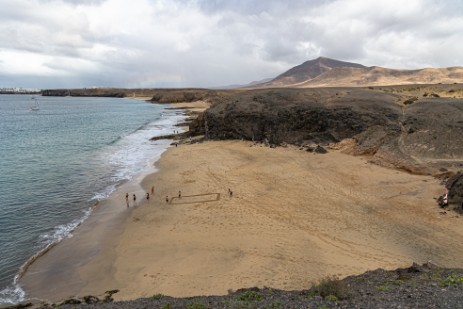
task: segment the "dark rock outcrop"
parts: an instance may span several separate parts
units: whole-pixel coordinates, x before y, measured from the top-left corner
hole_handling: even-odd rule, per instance
[[[49,89],[41,91],[42,96],[64,96],[85,97],[109,97],[122,98],[127,96],[127,92],[123,89],[105,88],[92,88],[88,89]]]
[[[448,194],[448,202],[449,208],[460,212],[463,213],[463,174],[461,173],[460,173],[450,178],[447,183],[447,187],[449,191]]]
[[[401,131],[397,121],[401,113],[399,107],[385,100],[390,95],[383,95],[384,98],[368,98],[362,91],[354,90],[354,94],[337,95],[334,89],[313,90],[279,89],[277,90],[262,90],[250,91],[223,98],[211,108],[205,112],[203,122],[208,137],[212,139],[244,139],[258,141],[268,140],[272,144],[280,144],[284,142],[294,144],[310,143],[311,142],[319,144],[337,142],[343,139],[353,137],[376,125],[388,132],[395,132],[396,135]]]
[[[417,90],[426,91],[426,86],[408,89],[402,88],[373,89],[367,88],[274,89],[252,90],[216,95],[211,99],[212,107],[190,123],[190,133],[195,134],[203,134],[210,139],[241,139],[262,142],[271,145],[293,144],[298,145],[335,143],[347,138],[354,139],[356,143],[350,153],[373,156],[372,161],[380,164],[405,170],[412,173],[440,175],[444,169],[450,176],[463,168],[463,105],[461,99],[449,98],[421,98],[411,105],[404,105],[404,92],[411,91],[415,98]],[[431,89],[439,89],[436,85]]]
[[[327,153],[327,150],[323,147],[319,145],[314,145],[316,146],[308,146],[306,149],[307,152],[317,153],[319,154],[323,154]]]
[[[115,97],[119,98],[142,97],[150,98],[150,101],[157,103],[165,103],[192,102],[202,100],[210,100],[218,96],[224,96],[230,93],[236,92],[236,90],[215,90],[190,88],[182,89],[170,89],[140,88],[136,89],[114,88],[84,88],[82,89],[50,89],[42,90],[41,93],[44,96],[61,96],[84,97]]]

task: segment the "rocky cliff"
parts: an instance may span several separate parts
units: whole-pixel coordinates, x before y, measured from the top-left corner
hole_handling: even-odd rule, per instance
[[[337,142],[357,135],[376,125],[389,134],[396,135],[401,131],[397,120],[401,114],[401,108],[390,102],[389,94],[366,96],[364,90],[354,89],[347,90],[325,89],[303,90],[287,89],[249,91],[222,98],[215,103],[204,115],[204,123],[207,127],[209,139],[243,139],[259,141],[267,141],[271,144],[278,145],[284,143],[296,144]]]
[[[328,145],[338,147],[347,139],[353,141],[343,150],[356,155],[370,155],[372,161],[378,164],[401,169],[418,174],[432,174],[445,180],[463,170],[463,101],[459,99],[443,95],[461,91],[461,85],[451,85],[455,90],[447,91],[448,85],[422,87],[419,94],[416,88],[395,87],[383,88],[328,88],[306,89],[265,89],[236,92],[214,97],[212,107],[191,124],[191,131],[197,134],[204,134],[211,139],[242,139],[266,143],[277,146],[288,143],[303,146],[314,144]],[[450,201],[460,208],[463,201],[463,189],[459,180],[454,183],[455,193],[450,194]]]
[[[449,190],[448,196],[450,209],[452,209],[460,212],[463,213],[463,174],[461,173],[460,173],[456,175],[452,177],[451,177],[447,183],[447,186]]]

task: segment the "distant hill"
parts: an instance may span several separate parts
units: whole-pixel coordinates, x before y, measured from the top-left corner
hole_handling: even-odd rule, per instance
[[[427,68],[415,70],[401,70],[385,68],[376,66],[368,67],[355,63],[341,61],[323,57],[305,62],[283,73],[270,81],[258,84],[250,85],[247,87],[254,88],[275,88],[279,87],[300,88],[325,87],[377,86],[416,84],[459,83],[463,82],[463,67],[437,68]]]

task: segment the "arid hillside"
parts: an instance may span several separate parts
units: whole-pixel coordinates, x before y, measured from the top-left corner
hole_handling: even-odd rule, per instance
[[[319,58],[312,60],[307,61],[289,70],[278,76],[274,79],[268,82],[255,86],[270,87],[285,87],[289,85],[295,86],[301,83],[304,83],[326,73],[339,68],[354,68],[358,69],[367,68],[362,65],[354,63],[340,61],[323,57],[319,57]]]
[[[250,88],[264,88],[287,87],[293,88],[338,87],[373,86],[398,85],[423,84],[437,84],[439,83],[450,84],[463,82],[463,67],[437,68],[426,68],[414,70],[404,70],[385,68],[376,66],[368,67],[354,63],[340,61],[322,57],[305,62],[289,70],[270,81],[256,85],[251,85]]]

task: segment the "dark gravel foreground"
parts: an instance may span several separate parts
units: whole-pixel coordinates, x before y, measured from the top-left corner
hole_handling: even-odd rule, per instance
[[[111,294],[117,291],[107,291],[106,299],[89,296],[79,299],[69,299],[59,304],[26,304],[12,308],[112,308],[184,308],[191,309],[214,308],[346,308],[463,308],[463,269],[444,269],[431,264],[418,265],[414,264],[408,268],[386,271],[381,269],[370,271],[358,276],[351,276],[341,280],[333,278],[327,278],[309,290],[295,291],[285,291],[268,288],[261,289],[255,288],[238,290],[225,296],[204,296],[185,298],[174,298],[158,294],[148,298],[143,298],[131,301],[112,302]]]

